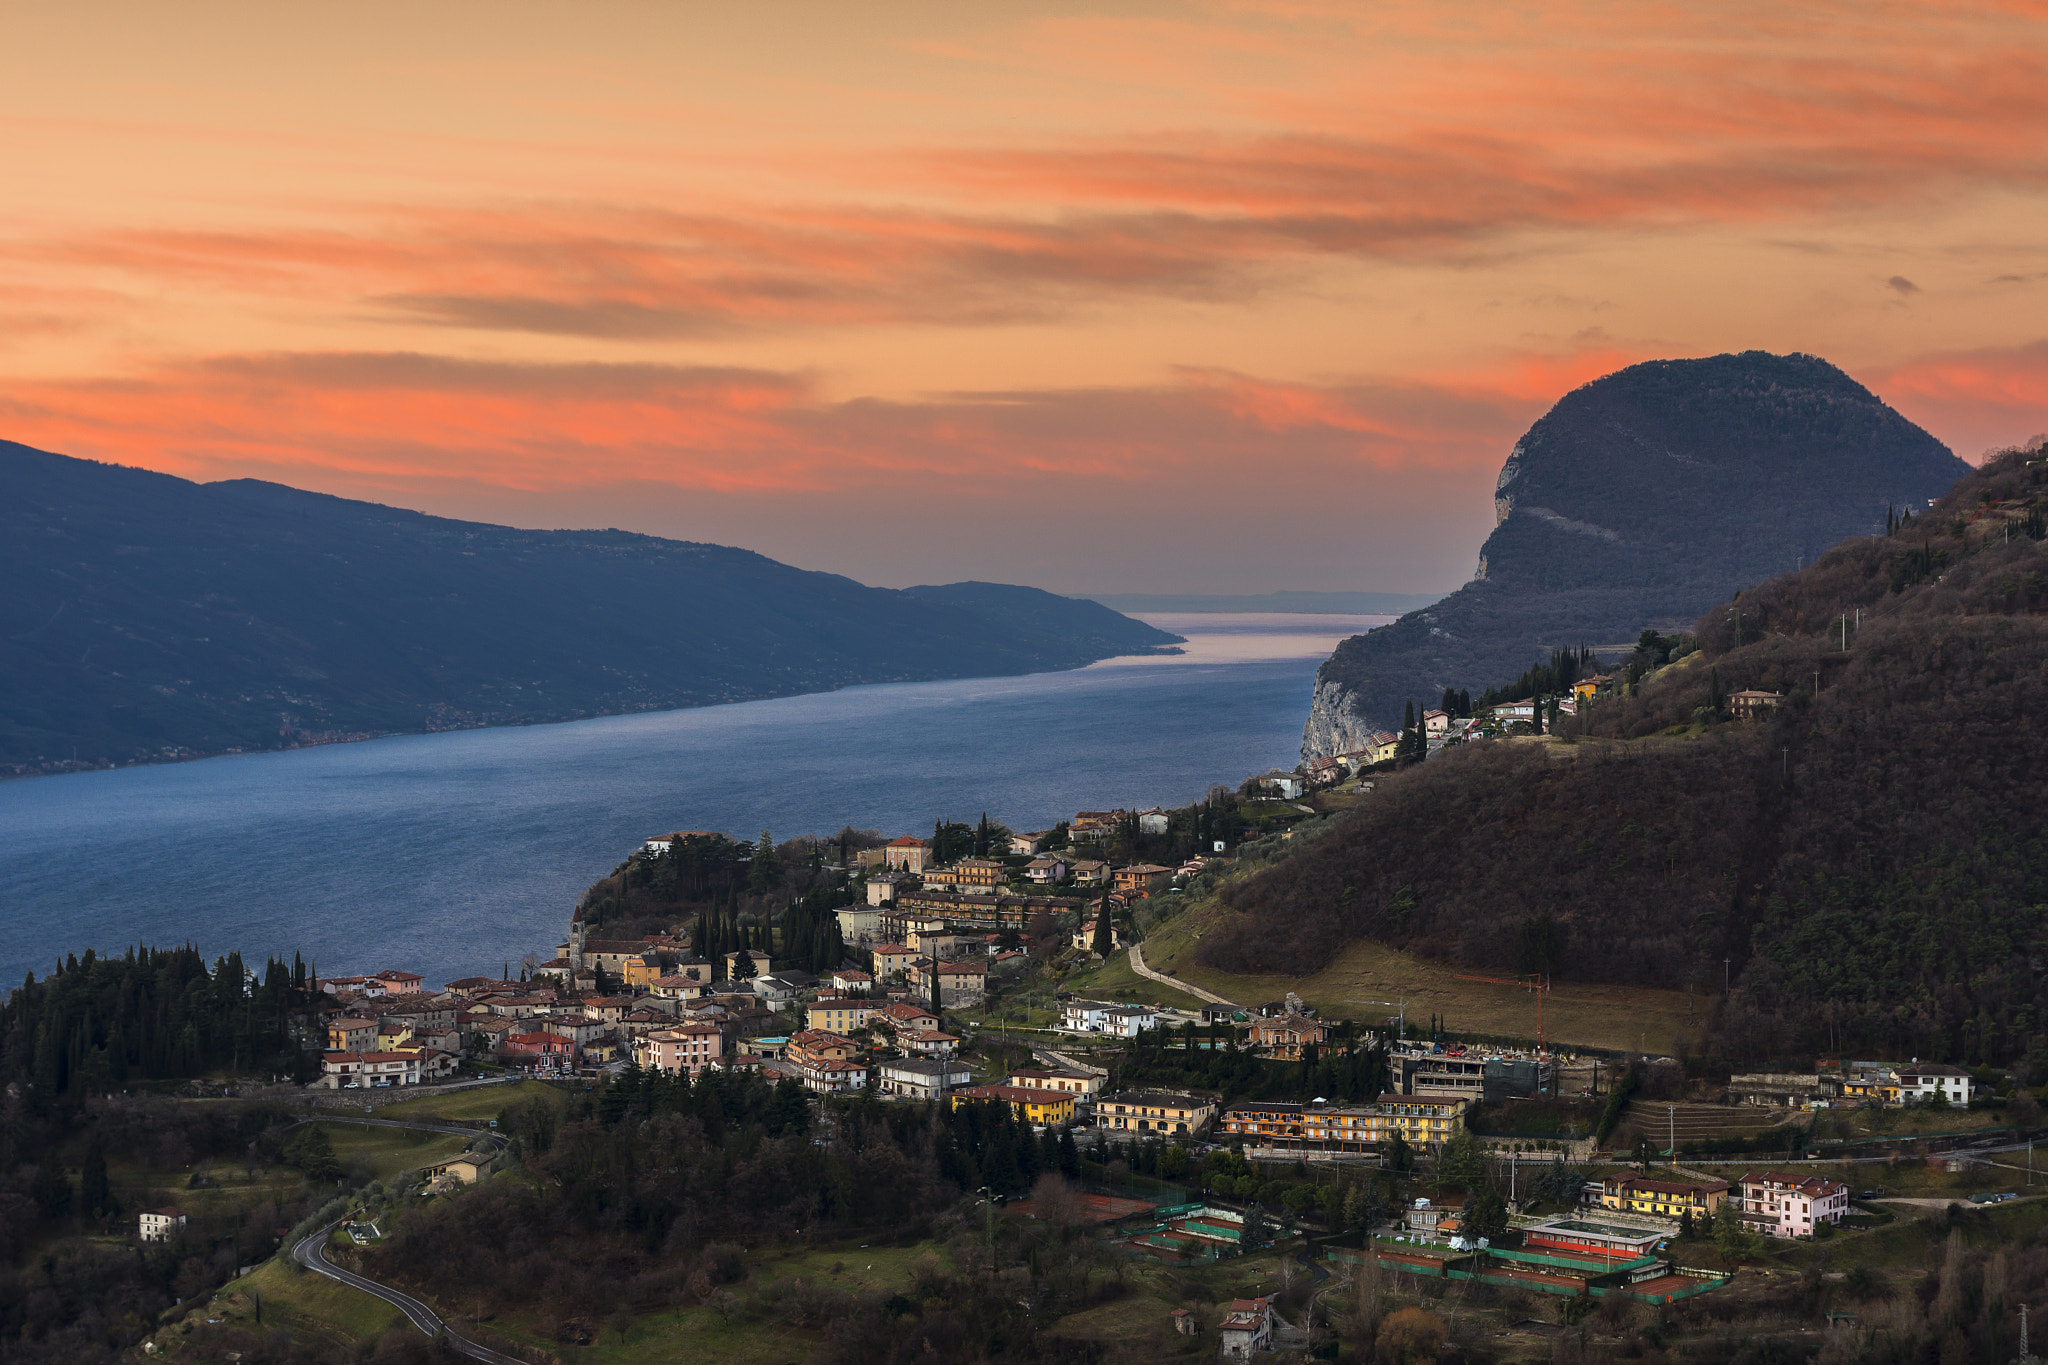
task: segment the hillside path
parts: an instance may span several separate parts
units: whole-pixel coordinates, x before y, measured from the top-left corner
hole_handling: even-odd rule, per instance
[[[1133,943],[1129,951],[1129,962],[1134,972],[1140,976],[1196,996],[1212,1003],[1235,1009],[1240,1008],[1235,1002],[1199,986],[1158,972],[1149,968],[1144,961],[1142,945]]]
[[[432,1310],[419,1300],[329,1262],[324,1255],[326,1241],[341,1220],[309,1233],[293,1248],[292,1257],[309,1269],[381,1299],[397,1308],[419,1330],[430,1337],[445,1341],[456,1352],[493,1365],[526,1365],[516,1358],[463,1338],[445,1325]]]

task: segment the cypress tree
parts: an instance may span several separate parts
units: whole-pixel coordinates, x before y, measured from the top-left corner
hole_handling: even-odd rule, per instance
[[[1114,944],[1109,897],[1106,893],[1102,900],[1090,951],[1105,960],[1114,952]]]

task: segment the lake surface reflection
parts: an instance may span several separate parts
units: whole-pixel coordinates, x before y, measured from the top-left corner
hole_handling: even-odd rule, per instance
[[[1316,668],[1337,641],[1391,617],[1157,613],[1143,618],[1190,640],[1182,657],[1115,659],[1067,673],[871,687],[752,703],[530,727],[478,730],[0,783],[0,981],[47,973],[57,952],[191,941],[210,956],[238,947],[252,964],[299,949],[330,975],[399,967],[441,980],[488,973],[559,943],[576,896],[651,833],[710,827],[742,837],[828,832],[846,823],[898,833],[927,831],[936,817],[973,821],[984,811],[1016,828],[1041,828],[1080,809],[1185,804],[1213,784],[1295,761]]]

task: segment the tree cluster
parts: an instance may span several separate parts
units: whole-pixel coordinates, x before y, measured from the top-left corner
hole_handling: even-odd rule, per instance
[[[184,1079],[216,1071],[303,1079],[308,1060],[289,1027],[292,1013],[304,1004],[309,972],[302,961],[269,960],[260,981],[245,968],[239,953],[230,953],[209,966],[194,948],[134,949],[119,957],[69,955],[46,979],[30,978],[0,1006],[0,1087],[19,1086],[31,1112],[38,1113],[136,1083]],[[9,1135],[0,1131],[0,1167],[9,1160]]]

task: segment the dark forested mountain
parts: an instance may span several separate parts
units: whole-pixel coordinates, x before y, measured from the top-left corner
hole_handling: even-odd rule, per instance
[[[1020,587],[974,583],[893,591],[788,566],[744,550],[612,531],[535,531],[456,521],[244,479],[203,485],[155,473],[0,445],[0,771],[24,772],[289,745],[377,733],[544,721],[822,691],[859,683],[1010,674],[1077,667],[1101,658],[1169,646],[1179,639],[1087,601]]]
[[[1812,356],[1749,353],[1635,365],[1569,393],[1516,444],[1500,472],[1495,499],[1497,525],[1480,552],[1477,577],[1452,595],[1379,630],[1344,641],[1322,668],[1302,750],[1307,757],[1356,750],[1373,730],[1394,730],[1407,701],[1432,702],[1448,687],[1474,690],[1511,677],[1554,647],[1630,640],[1645,626],[1689,618],[1744,585],[1809,561],[1842,538],[1883,528],[1888,507],[1923,507],[1969,467],[1834,366]]]
[[[1818,1051],[2025,1064],[2035,1083],[2048,1078],[2048,542],[2048,446],[1998,456],[1895,532],[1846,540],[1805,568],[1745,590],[1694,623],[1698,651],[1648,676],[1628,695],[1599,700],[1555,737],[1472,744],[1386,779],[1348,821],[1272,869],[1226,890],[1233,910],[1202,942],[1206,961],[1233,970],[1310,972],[1362,936],[1477,968],[1554,973],[1567,988],[1573,980],[1697,987],[1718,996],[1726,964],[1736,989],[1717,1004],[1708,1046],[1737,1061]],[[1783,693],[1782,704],[1755,722],[1732,723],[1730,697],[1747,688]]]

